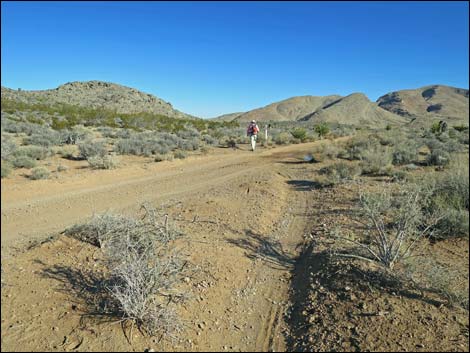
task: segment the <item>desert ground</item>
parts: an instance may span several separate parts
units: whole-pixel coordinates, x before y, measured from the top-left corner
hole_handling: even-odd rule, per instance
[[[330,238],[329,231],[334,225],[353,226],[348,216],[353,210],[359,188],[375,189],[383,180],[379,177],[362,177],[357,181],[321,188],[312,176],[331,161],[309,163],[302,158],[319,144],[330,144],[329,139],[314,142],[271,148],[260,147],[254,154],[243,143],[236,148],[214,148],[203,154],[195,154],[186,159],[156,163],[150,158],[124,156],[117,170],[90,170],[84,161],[63,160],[69,169],[46,180],[29,181],[18,168],[12,176],[1,181],[2,302],[1,307],[2,351],[380,351],[469,351],[468,311],[458,306],[449,306],[431,292],[421,293],[379,278],[374,265],[337,258],[331,255],[333,249],[341,245]],[[149,336],[122,322],[119,317],[97,315],[90,304],[103,274],[100,248],[63,234],[65,229],[96,214],[107,212],[138,215],[143,202],[163,209],[185,235],[178,243],[179,250],[187,260],[187,270],[179,287],[187,295],[175,305],[180,321],[179,330],[171,335]],[[441,262],[459,268],[463,277],[468,279],[468,239],[457,238],[428,244],[422,249]]]

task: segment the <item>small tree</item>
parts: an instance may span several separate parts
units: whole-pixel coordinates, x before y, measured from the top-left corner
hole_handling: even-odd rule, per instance
[[[318,134],[321,140],[326,134],[328,134],[330,130],[327,124],[325,123],[321,123],[317,125],[316,125],[314,129],[315,132],[318,133]]]

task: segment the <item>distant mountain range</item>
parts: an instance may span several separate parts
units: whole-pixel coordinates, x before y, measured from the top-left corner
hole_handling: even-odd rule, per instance
[[[425,123],[435,119],[450,120],[469,124],[469,89],[456,88],[442,85],[433,85],[416,89],[404,90],[389,93],[379,98],[376,102],[371,102],[363,93],[354,93],[344,97],[336,95],[320,97],[316,96],[306,96],[294,97],[243,113],[227,114],[214,119],[217,120],[246,122],[251,120],[262,121],[302,121],[342,123],[381,126],[395,123],[399,124],[415,121]]]
[[[383,95],[375,102],[371,102],[363,93],[354,93],[347,96],[332,95],[326,96],[302,96],[294,97],[277,102],[247,112],[229,113],[213,119],[217,121],[234,121],[244,123],[252,120],[261,121],[304,121],[367,125],[381,127],[389,124],[420,123],[428,123],[437,119],[468,124],[469,118],[469,90],[441,85],[433,85],[415,89],[400,90]],[[97,109],[111,110],[120,113],[133,113],[146,112],[165,115],[174,118],[197,118],[173,108],[171,104],[153,95],[142,92],[136,89],[113,83],[97,81],[66,83],[54,89],[32,91],[14,90],[1,86],[1,97],[26,103],[51,105],[61,103]]]

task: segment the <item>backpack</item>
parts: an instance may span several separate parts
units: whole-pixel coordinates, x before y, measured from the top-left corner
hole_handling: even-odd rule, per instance
[[[259,133],[259,129],[256,124],[250,124],[247,131],[248,135],[252,135],[257,133],[258,131]]]

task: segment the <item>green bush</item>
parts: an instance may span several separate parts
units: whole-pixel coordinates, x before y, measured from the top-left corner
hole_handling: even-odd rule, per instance
[[[299,141],[303,142],[306,140],[307,136],[307,131],[303,128],[297,128],[291,131],[291,135],[296,139],[301,140]]]
[[[319,135],[320,139],[321,139],[328,134],[330,130],[328,124],[324,123],[320,123],[314,127],[314,131]]]

